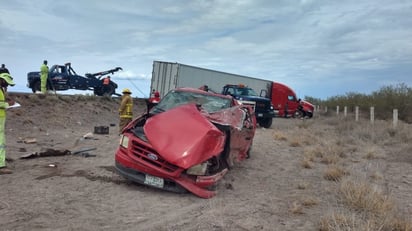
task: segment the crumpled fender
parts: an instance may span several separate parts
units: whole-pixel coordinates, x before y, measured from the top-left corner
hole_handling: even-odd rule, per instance
[[[224,150],[225,134],[210,122],[198,109],[195,104],[187,104],[172,109],[149,118],[144,126],[144,131],[152,147],[168,162],[185,169],[189,168],[194,165],[201,163],[212,157],[220,154]]]

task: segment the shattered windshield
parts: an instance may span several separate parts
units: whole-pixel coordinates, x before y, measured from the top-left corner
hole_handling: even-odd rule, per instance
[[[224,98],[212,95],[207,95],[198,93],[182,91],[178,91],[172,90],[174,91],[169,92],[154,109],[153,112],[156,113],[162,112],[184,104],[194,103],[201,106],[201,108],[209,113],[211,113],[227,108],[231,107],[231,100],[227,98]]]
[[[251,88],[239,88],[235,89],[235,95],[239,95],[254,96],[258,96],[256,92]]]

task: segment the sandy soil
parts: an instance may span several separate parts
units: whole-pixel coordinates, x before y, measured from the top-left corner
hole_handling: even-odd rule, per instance
[[[324,172],[330,165],[316,153],[334,153],[340,158],[336,161],[355,177],[373,181],[393,198],[402,216],[412,221],[412,149],[410,144],[412,137],[410,126],[404,125],[401,132],[395,132],[395,136],[382,136],[376,129],[389,125],[385,122],[374,126],[359,124],[360,129],[349,123],[320,116],[307,120],[276,118],[271,129],[257,129],[251,158],[241,163],[226,175],[217,185],[218,196],[210,199],[202,199],[190,194],[177,194],[130,183],[114,171],[114,154],[118,145],[117,110],[120,100],[80,96],[49,96],[41,99],[38,95],[9,94],[23,106],[8,111],[6,128],[8,165],[15,173],[0,176],[0,230],[319,230],[319,222],[322,217],[341,208],[336,191],[339,182],[324,179]],[[88,148],[96,148],[86,153],[92,156],[70,155],[21,159],[25,155],[35,152],[43,152],[48,149],[77,151]],[[83,136],[94,131],[94,126],[109,126],[109,135],[94,134],[86,140]],[[142,100],[135,100],[135,116],[146,108]],[[314,152],[309,166],[304,167],[303,162],[311,156]]]

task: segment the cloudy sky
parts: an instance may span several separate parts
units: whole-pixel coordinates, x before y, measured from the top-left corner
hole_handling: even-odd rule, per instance
[[[0,63],[6,63],[17,84],[12,91],[31,92],[26,86],[26,74],[30,71],[38,71],[43,60],[48,59],[49,65],[70,62],[78,74],[98,72],[119,66],[125,69],[112,77],[119,84],[119,88],[129,87],[137,98],[149,96],[153,60],[174,62],[281,82],[293,88],[300,97],[310,96],[323,99],[352,92],[368,94],[384,86],[402,83],[412,87],[412,0],[344,0],[340,1],[320,0],[162,0],[151,1],[125,0],[37,0],[0,0]]]

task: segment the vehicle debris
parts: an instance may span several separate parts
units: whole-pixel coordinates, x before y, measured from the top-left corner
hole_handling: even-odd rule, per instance
[[[42,152],[34,152],[21,156],[20,159],[27,159],[39,157],[59,156],[67,155],[71,154],[69,150],[63,150],[47,149],[46,151]]]
[[[98,148],[93,147],[91,148],[85,148],[75,151],[72,152],[72,151],[65,149],[66,150],[47,149],[46,151],[40,152],[34,152],[21,156],[20,159],[28,159],[40,157],[60,156],[69,155],[79,155],[85,157],[94,157],[97,155],[86,153],[89,151],[97,149]]]
[[[24,139],[20,137],[19,136],[19,141],[18,139],[17,143],[21,143],[30,144],[37,143],[37,140],[34,138],[24,138]]]
[[[109,134],[109,127],[107,126],[95,126],[94,129],[94,133],[97,134]]]

